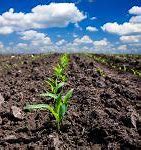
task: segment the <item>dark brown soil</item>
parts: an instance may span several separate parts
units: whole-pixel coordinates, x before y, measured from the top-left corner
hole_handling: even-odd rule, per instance
[[[123,69],[126,69],[126,72],[133,73],[131,74],[135,74],[140,77],[141,77],[141,55],[93,55],[91,56],[95,56],[99,58],[99,57],[107,60],[104,63],[108,65],[108,66],[116,69],[122,72],[125,70]],[[138,71],[138,73],[134,73],[134,71]],[[123,67],[127,67],[125,68]]]
[[[31,57],[30,55],[26,56],[17,56],[13,57],[9,56],[0,56],[0,150],[20,150],[27,149],[32,150],[41,149],[71,149],[116,150],[141,150],[141,79],[129,73],[119,73],[114,70],[110,69],[103,65],[99,64],[94,60],[84,55],[70,55],[71,60],[68,71],[68,77],[69,79],[68,84],[64,89],[74,88],[73,96],[70,102],[70,106],[61,126],[60,131],[57,131],[55,121],[48,111],[24,112],[23,108],[26,104],[41,103],[52,103],[52,101],[38,96],[47,90],[47,87],[44,81],[50,76],[52,76],[52,69],[57,63],[59,55],[56,54],[52,55],[42,55]],[[100,68],[104,70],[106,76],[102,76],[98,73],[96,68]]]

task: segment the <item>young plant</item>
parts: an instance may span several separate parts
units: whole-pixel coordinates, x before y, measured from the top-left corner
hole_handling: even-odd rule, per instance
[[[65,54],[61,56],[59,62],[59,63],[54,69],[54,74],[58,80],[61,80],[63,82],[67,81],[67,75],[66,77],[65,72],[68,66],[69,60],[68,56],[69,55]]]
[[[65,71],[66,69],[67,68],[69,63],[69,59],[67,54],[65,54],[61,56],[60,59],[60,64],[62,68],[64,68]]]
[[[59,80],[64,81],[62,82],[66,81],[67,78],[65,74],[65,71],[59,63],[54,69],[54,74],[57,78]]]
[[[123,69],[126,73],[127,69],[127,68],[124,64],[123,66]]]
[[[132,71],[134,75],[136,75],[136,71],[133,69],[130,70]]]
[[[103,77],[105,77],[105,73],[102,69],[98,68],[96,70],[99,75]]]
[[[38,109],[43,110],[49,110],[51,114],[55,117],[57,124],[58,129],[60,128],[60,124],[62,121],[64,116],[67,111],[68,103],[69,99],[72,97],[73,89],[69,90],[66,95],[62,94],[63,92],[63,87],[65,84],[63,76],[64,77],[66,78],[65,71],[68,65],[69,60],[67,55],[65,54],[61,56],[59,63],[54,69],[54,78],[48,78],[47,83],[50,87],[51,92],[47,92],[42,94],[40,94],[40,96],[53,98],[54,100],[54,106],[53,106],[46,104],[38,104],[28,105],[25,107],[23,108],[26,110],[34,110]]]
[[[141,72],[140,71],[136,71],[136,73],[140,78],[141,76]]]
[[[57,95],[65,84],[67,83],[65,83],[67,80],[67,75],[66,77],[65,72],[68,66],[69,61],[68,56],[69,55],[65,54],[61,56],[59,62],[55,68],[54,66],[54,73],[55,79],[53,78],[47,78],[49,79],[45,82],[50,86],[51,90],[51,92],[47,92],[42,94],[40,94],[40,96],[45,97],[51,97],[55,99]]]
[[[53,80],[55,79],[49,78],[48,79],[46,82],[50,87],[51,92],[47,91],[46,93],[40,94],[40,96],[45,97],[50,97],[56,99],[57,95],[60,91],[61,89],[65,84],[65,82],[61,82],[59,83],[57,79]]]
[[[68,103],[69,100],[72,96],[73,90],[74,89],[69,90],[65,96],[63,96],[60,94],[54,99],[56,99],[55,106],[53,106],[46,104],[42,104],[28,105],[25,107],[23,108],[26,110],[37,110],[35,109],[44,110],[49,110],[52,115],[53,115],[56,120],[58,129],[60,129],[60,124],[62,121],[64,116],[67,111]]]

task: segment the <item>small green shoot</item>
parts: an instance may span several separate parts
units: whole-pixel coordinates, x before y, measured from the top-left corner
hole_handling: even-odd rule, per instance
[[[56,100],[55,107],[47,104],[42,104],[28,105],[25,107],[23,108],[26,110],[37,110],[35,109],[44,110],[49,110],[56,120],[58,129],[60,129],[60,124],[62,121],[64,116],[67,111],[68,103],[69,99],[72,97],[73,89],[72,89],[70,90],[69,90],[65,96],[63,96],[60,94],[55,98]]]
[[[127,68],[124,64],[123,66],[123,69],[126,73],[127,69]]]
[[[63,81],[61,82],[66,82],[67,80],[67,75],[66,77],[65,72],[68,66],[69,60],[68,56],[69,55],[65,54],[61,56],[59,62],[59,63],[54,69],[54,75],[58,78],[56,79]]]
[[[105,77],[105,73],[102,69],[98,68],[96,70],[99,75],[103,77]]]
[[[60,124],[62,121],[64,116],[67,111],[68,103],[69,99],[72,97],[73,89],[69,90],[66,94],[65,96],[63,93],[63,88],[66,83],[67,82],[65,82],[67,78],[65,72],[69,62],[68,55],[65,54],[61,56],[59,63],[54,69],[54,77],[52,78],[47,78],[49,79],[45,82],[49,85],[51,91],[46,93],[40,94],[40,96],[45,97],[49,97],[54,99],[54,106],[52,105],[53,106],[46,104],[40,104],[26,105],[28,106],[24,107],[24,110],[37,110],[35,109],[44,110],[49,110],[50,112],[54,117],[56,119],[58,130],[60,129]]]
[[[44,81],[50,86],[51,90],[52,93],[57,94],[58,93],[60,88],[62,88],[65,84],[65,82],[61,82],[59,83],[57,79],[53,80],[55,79],[50,78],[49,77],[47,81]]]

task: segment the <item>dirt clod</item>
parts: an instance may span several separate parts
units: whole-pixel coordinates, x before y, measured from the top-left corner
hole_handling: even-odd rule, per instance
[[[4,101],[4,98],[1,94],[0,92],[0,108],[2,103],[3,105]]]
[[[23,113],[21,109],[15,106],[12,106],[11,109],[11,111],[13,115],[16,119],[23,119],[24,118]]]

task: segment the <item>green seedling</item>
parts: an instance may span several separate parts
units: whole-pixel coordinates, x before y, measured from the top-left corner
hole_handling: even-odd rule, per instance
[[[54,74],[56,79],[51,78],[47,78],[49,79],[45,82],[50,86],[51,90],[51,92],[47,92],[42,94],[40,94],[40,96],[45,97],[51,97],[55,99],[58,93],[66,83],[64,82],[68,79],[67,78],[65,74],[65,71],[68,66],[69,61],[68,56],[69,55],[65,54],[61,56],[59,62],[59,63],[54,69]]]
[[[123,69],[126,73],[127,69],[127,68],[124,64],[123,66]]]
[[[54,73],[57,78],[61,80],[63,80],[64,72],[65,71],[59,63],[54,69]]]
[[[136,73],[140,78],[141,76],[141,72],[137,71]]]
[[[56,99],[57,95],[62,87],[65,85],[65,82],[60,82],[59,84],[57,79],[55,80],[51,78],[47,78],[49,79],[45,82],[50,86],[51,92],[47,92],[42,94],[40,94],[40,96],[45,97],[50,97]]]
[[[61,94],[58,95],[55,99],[56,99],[55,106],[54,108],[53,106],[46,104],[41,104],[29,105],[23,108],[26,110],[37,110],[35,109],[44,110],[49,110],[52,115],[53,115],[56,120],[57,126],[59,131],[60,127],[60,123],[62,122],[64,116],[67,111],[68,103],[69,99],[72,97],[73,89],[69,90],[65,96],[61,96]]]
[[[40,96],[53,98],[54,100],[54,106],[52,105],[53,106],[46,104],[40,104],[26,105],[28,106],[24,107],[24,110],[37,110],[35,109],[44,110],[49,110],[52,115],[53,115],[56,120],[57,126],[59,131],[60,125],[60,124],[62,121],[64,116],[67,111],[68,103],[69,99],[72,97],[73,89],[69,90],[65,96],[63,93],[63,86],[67,83],[63,81],[66,78],[65,71],[68,65],[69,60],[67,55],[65,54],[61,56],[59,63],[54,69],[54,78],[49,78],[46,82],[50,87],[51,92],[45,92],[47,93],[40,94]]]
[[[98,68],[96,70],[99,75],[105,77],[105,73],[102,69]]]
[[[130,70],[132,71],[134,75],[136,75],[136,71],[133,69]]]
[[[65,72],[68,66],[69,60],[68,56],[69,55],[65,54],[61,56],[59,62],[59,63],[54,69],[54,74],[57,78],[58,79],[62,81],[63,82],[67,81],[67,75],[66,77]]]
[[[60,64],[63,69],[64,67],[64,70],[68,67],[69,59],[67,54],[65,54],[61,56],[60,60]]]
[[[133,74],[138,76],[141,77],[141,72],[137,70],[132,69],[130,70],[134,73]]]

